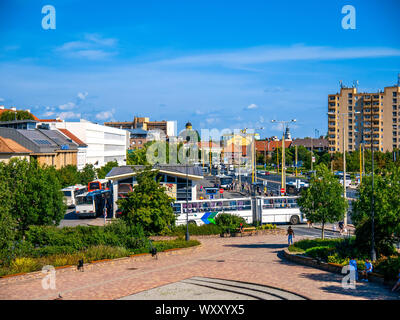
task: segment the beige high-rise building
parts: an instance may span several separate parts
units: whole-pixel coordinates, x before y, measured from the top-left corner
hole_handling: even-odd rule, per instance
[[[371,141],[375,151],[392,151],[400,146],[400,88],[399,83],[395,86],[387,87],[382,91],[370,93],[358,92],[356,87],[341,87],[340,93],[332,94],[328,95],[328,129],[329,153],[348,151],[354,151],[359,149],[361,144],[366,149],[371,149]]]

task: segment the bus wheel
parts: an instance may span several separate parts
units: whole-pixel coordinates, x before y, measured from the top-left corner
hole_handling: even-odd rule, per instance
[[[187,224],[192,225],[197,225],[197,223],[193,220],[191,220],[187,222],[189,223]]]
[[[291,216],[290,220],[290,224],[295,225],[299,223],[299,217],[296,215],[292,216]]]

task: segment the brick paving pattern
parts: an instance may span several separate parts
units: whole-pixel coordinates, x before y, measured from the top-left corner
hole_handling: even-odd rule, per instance
[[[259,236],[224,238],[201,238],[202,246],[196,249],[177,251],[173,253],[160,255],[158,259],[125,259],[86,266],[84,272],[78,271],[74,268],[61,269],[56,271],[56,289],[43,290],[42,285],[43,274],[29,275],[0,279],[0,299],[57,299],[59,292],[64,300],[71,299],[85,300],[100,299],[116,299],[175,282],[194,277],[205,277],[248,282],[261,284],[283,289],[309,298],[326,300],[337,299],[399,299],[399,294],[390,292],[389,288],[375,283],[358,283],[355,290],[350,289],[346,290],[341,287],[341,275],[329,273],[321,270],[295,264],[281,259],[277,254],[286,246],[286,237],[281,235],[259,235]]]

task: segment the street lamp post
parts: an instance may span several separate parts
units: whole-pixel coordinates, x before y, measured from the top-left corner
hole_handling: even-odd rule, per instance
[[[338,113],[338,116],[342,116],[343,118],[343,195],[344,199],[347,199],[346,175],[346,146],[345,141],[346,139],[345,134],[346,130],[345,129],[346,125],[345,123],[346,117],[350,114],[359,114],[360,112],[361,111],[356,111],[352,113],[351,112],[345,113]],[[344,218],[343,223],[344,223],[344,227],[347,227],[347,223],[348,219],[347,214],[348,216],[347,208],[344,214]],[[328,112],[328,115],[336,115],[336,113],[332,112]]]
[[[187,156],[185,160],[186,174],[186,222],[187,222],[185,239],[187,241],[191,240],[190,239],[189,230],[188,215],[189,211],[188,204],[188,189],[189,185],[188,180],[188,159]],[[190,137],[187,137],[186,139],[187,143],[189,143]]]
[[[375,242],[374,225],[374,172],[374,148],[373,137],[374,139],[373,132],[373,107],[371,103],[371,110],[370,115],[371,113],[370,124],[371,146],[371,160],[372,170],[371,174],[372,182],[371,203],[371,260],[374,261],[376,260]]]
[[[289,123],[296,122],[296,119],[293,119],[289,121],[283,121],[271,120],[272,123],[281,123],[283,128],[282,147],[282,156],[281,181],[281,189],[284,189],[286,193],[286,173],[285,154],[285,131],[287,127],[288,129]]]

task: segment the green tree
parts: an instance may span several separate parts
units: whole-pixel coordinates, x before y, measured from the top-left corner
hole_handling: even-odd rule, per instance
[[[124,198],[117,201],[118,206],[122,211],[122,218],[131,226],[141,226],[147,234],[157,234],[168,229],[168,227],[173,226],[175,222],[175,216],[171,205],[174,200],[165,193],[165,188],[160,185],[156,178],[158,171],[150,169],[152,167],[146,167],[146,169],[136,174],[137,183],[134,187],[132,192],[128,194],[127,198]]]
[[[96,172],[95,167],[91,164],[86,164],[83,168],[80,173],[80,182],[81,184],[86,186],[89,182],[94,180],[96,177]]]
[[[375,244],[377,255],[387,255],[394,252],[394,245],[400,235],[400,168],[393,165],[390,169],[384,172],[384,174],[378,174],[374,176],[374,224]],[[359,190],[359,197],[353,204],[352,220],[356,228],[356,246],[364,253],[369,253],[371,249],[371,232],[372,228],[371,219],[371,210],[372,206],[371,202],[372,194],[372,180],[371,176],[365,176]]]
[[[0,175],[0,180],[5,182],[11,195],[10,202],[10,211],[13,218],[18,222],[18,230],[24,233],[30,225],[58,225],[66,211],[66,207],[63,202],[63,195],[57,171],[54,167],[40,166],[35,159],[28,163],[26,160],[12,159],[3,169]]]
[[[69,186],[75,185],[80,183],[81,179],[80,174],[75,165],[67,165],[58,170],[59,181],[60,181],[62,188]]]
[[[342,196],[343,189],[340,183],[324,164],[321,164],[316,167],[316,175],[310,181],[310,187],[302,190],[298,203],[302,212],[305,213],[307,220],[322,224],[321,238],[324,239],[324,234],[325,224],[329,222],[336,222],[343,218],[345,210],[347,210],[348,204],[346,200]]]
[[[16,222],[11,215],[11,205],[10,201],[12,196],[9,190],[6,180],[2,179],[0,182],[0,259],[2,260],[7,259],[11,252],[13,243],[17,236],[16,229]],[[4,164],[0,162],[0,175],[4,172],[5,168]]]
[[[32,114],[27,111],[21,110],[15,111],[5,110],[0,116],[0,121],[5,121],[24,120],[34,120],[34,118]]]
[[[112,161],[108,162],[102,167],[98,169],[97,168],[97,173],[98,179],[104,179],[109,172],[110,172],[113,167],[118,167],[118,162],[116,161]]]

